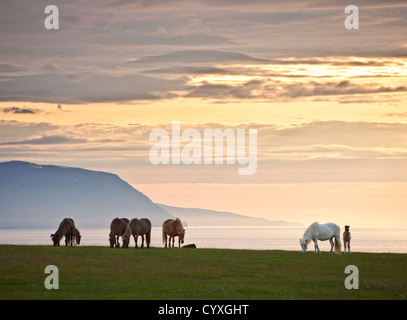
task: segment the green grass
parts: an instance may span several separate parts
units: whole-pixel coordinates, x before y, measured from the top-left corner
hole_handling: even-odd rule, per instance
[[[0,299],[403,299],[407,297],[407,254],[355,253],[348,255],[336,255],[278,251],[232,250],[216,249],[166,249],[161,248],[139,249],[112,249],[105,247],[65,247],[0,245]],[[44,273],[45,266],[53,264],[59,268],[59,290],[47,290],[44,286],[44,279],[49,275]],[[352,264],[359,268],[359,290],[347,290],[344,286],[345,279],[348,275],[344,273],[345,267]]]

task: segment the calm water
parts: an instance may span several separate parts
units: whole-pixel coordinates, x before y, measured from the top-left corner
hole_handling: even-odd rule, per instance
[[[218,248],[241,249],[268,250],[286,250],[295,251],[300,250],[299,239],[303,235],[305,228],[261,227],[187,227],[186,230],[185,244],[195,243],[198,248]],[[351,249],[355,252],[382,252],[407,253],[407,229],[355,229],[350,230],[352,234]],[[56,231],[52,229],[31,229],[27,230],[0,230],[0,244],[37,245],[51,245],[50,234]],[[108,236],[109,229],[81,229],[82,239],[81,245],[88,246],[109,246]],[[152,235],[151,246],[158,247],[162,247],[161,234],[161,227],[155,227],[152,231]],[[320,251],[330,251],[330,245],[328,241],[319,242]],[[313,252],[313,242],[308,250]],[[60,244],[64,246],[64,239]],[[133,239],[130,244],[134,246]]]

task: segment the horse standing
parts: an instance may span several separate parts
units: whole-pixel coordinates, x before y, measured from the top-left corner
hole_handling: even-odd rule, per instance
[[[331,248],[330,252],[331,254],[335,245],[335,254],[341,254],[340,231],[340,227],[333,223],[322,224],[318,224],[318,222],[314,222],[311,226],[307,228],[303,236],[300,240],[300,243],[302,248],[302,252],[305,253],[308,245],[311,240],[313,240],[315,245],[315,254],[320,252],[317,242],[319,240],[324,241],[329,240],[331,244]]]
[[[350,255],[351,251],[350,246],[351,234],[349,230],[350,230],[350,226],[346,226],[345,224],[345,232],[343,233],[344,247],[344,253],[346,253],[346,249],[348,249],[348,252]]]
[[[109,238],[110,244],[110,248],[116,247],[120,247],[119,238],[119,237],[123,235],[129,222],[129,219],[125,218],[116,218],[111,222],[110,229]]]
[[[179,248],[184,242],[185,230],[179,218],[175,218],[177,219],[169,219],[165,221],[164,222],[162,228],[162,233],[163,243],[165,244],[165,248],[167,248],[167,234],[169,237],[169,246],[171,249],[171,238],[172,240],[172,247],[174,247],[175,237],[179,236]]]
[[[138,248],[138,244],[137,242],[138,236],[141,236],[142,240],[141,248],[144,248],[144,235],[146,236],[146,240],[147,248],[149,248],[151,240],[151,221],[145,218],[139,219],[135,218],[130,221],[127,226],[126,230],[122,236],[123,248],[128,248],[130,240],[132,234],[135,241],[135,248]]]
[[[60,246],[60,242],[63,236],[64,238],[65,236],[65,243],[67,247],[70,244],[72,247],[72,240],[75,230],[75,225],[73,219],[68,218],[64,218],[66,219],[63,219],[59,226],[57,231],[53,234],[50,235],[53,242],[53,246]]]

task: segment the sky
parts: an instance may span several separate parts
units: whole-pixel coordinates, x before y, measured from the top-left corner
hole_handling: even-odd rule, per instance
[[[359,29],[347,30],[344,25],[346,4],[342,1],[300,0],[275,1],[263,0],[135,0],[51,0],[59,8],[59,30],[47,30],[43,24],[47,16],[43,11],[50,1],[34,0],[15,0],[0,2],[0,161],[20,160],[36,163],[79,167],[115,173],[156,202],[177,206],[229,211],[252,216],[310,224],[315,221],[362,227],[407,227],[407,3],[403,0],[377,1],[352,1],[359,8]],[[253,176],[238,175],[239,164],[203,165],[153,165],[149,160],[149,152],[154,143],[148,139],[154,129],[163,129],[170,133],[174,121],[180,121],[181,131],[195,129],[202,133],[207,129],[257,130],[257,171]]]

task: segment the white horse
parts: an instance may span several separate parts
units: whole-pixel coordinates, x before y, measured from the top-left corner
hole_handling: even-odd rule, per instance
[[[335,245],[335,254],[341,254],[340,230],[339,226],[333,223],[322,224],[318,224],[318,222],[314,222],[311,226],[307,228],[303,236],[300,240],[300,243],[302,248],[302,252],[305,253],[307,250],[308,245],[311,240],[313,240],[315,245],[315,254],[320,252],[317,242],[319,240],[324,241],[329,240],[331,244],[331,248],[330,252],[331,254]]]

